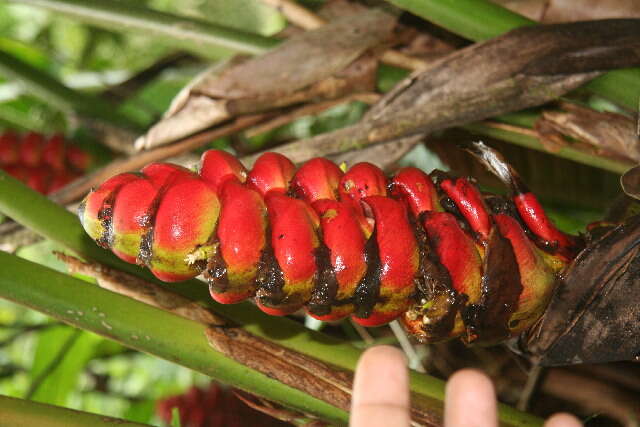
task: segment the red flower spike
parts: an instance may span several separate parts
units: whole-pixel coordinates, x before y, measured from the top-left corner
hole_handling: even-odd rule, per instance
[[[365,245],[366,241],[359,224],[355,218],[351,203],[325,199],[315,202],[312,206],[319,215],[320,219],[323,241],[329,251],[330,262],[334,272],[337,283],[336,295],[330,296],[335,300],[346,300],[352,298],[359,283],[366,273],[367,267],[365,255]],[[355,310],[353,304],[343,304],[337,305],[333,304],[329,313],[325,315],[317,315],[313,313],[308,313],[313,317],[325,321],[331,321],[340,319],[350,314]]]
[[[479,235],[482,241],[486,241],[491,230],[491,220],[483,201],[482,197],[477,187],[470,182],[465,178],[458,178],[454,180],[446,179],[439,184],[442,189],[454,202],[459,210],[471,227],[473,231]]]
[[[61,171],[65,170],[66,150],[64,137],[60,134],[55,134],[45,144],[42,153],[43,163],[55,171]]]
[[[44,137],[38,133],[30,132],[25,135],[21,141],[19,151],[21,164],[31,167],[36,167],[41,164],[42,160],[44,141]]]
[[[548,217],[534,194],[529,192],[514,195],[513,199],[519,214],[527,226],[532,232],[546,243],[552,246],[557,246],[558,253],[566,259],[573,258],[575,250],[574,242],[565,234],[558,230]]]
[[[89,236],[97,242],[101,247],[107,247],[109,243],[102,239],[109,233],[106,226],[110,227],[112,216],[114,199],[119,189],[128,182],[135,180],[140,179],[137,175],[130,173],[123,173],[115,176],[107,180],[95,190],[89,193],[79,207],[79,216],[83,227]]]
[[[19,141],[18,136],[12,132],[4,132],[0,137],[0,166],[12,165],[18,162],[19,158],[19,149],[18,151]]]
[[[116,200],[113,205],[112,235],[111,250],[121,259],[130,263],[136,263],[144,236],[152,226],[154,203],[158,190],[151,181],[143,177],[128,182],[119,189]]]
[[[533,198],[509,169],[504,179],[513,184],[522,217],[531,220],[536,239],[522,229],[520,219],[501,214],[488,216],[481,193],[466,179],[442,179],[441,188],[458,205],[453,213],[441,212],[431,179],[415,168],[402,169],[391,184],[393,198],[387,197],[386,180],[378,168],[362,163],[340,178],[340,170],[321,158],[308,163],[294,176],[292,163],[274,152],[261,157],[242,185],[243,166],[225,153],[215,152],[204,156],[206,180],[184,168],[160,163],[146,167],[143,175],[123,174],[110,180],[89,195],[81,207],[80,216],[86,231],[104,247],[110,246],[125,259],[133,261],[133,248],[138,247],[138,260],[148,265],[156,276],[165,281],[185,280],[205,270],[214,299],[224,303],[234,303],[254,294],[259,307],[268,314],[285,315],[305,306],[311,315],[322,320],[336,320],[351,314],[354,320],[365,326],[379,326],[403,315],[405,327],[420,340],[435,341],[461,336],[468,342],[492,343],[511,337],[529,327],[545,308],[557,275],[566,264],[565,255],[574,249],[559,238],[537,248],[536,244],[555,230]],[[486,149],[481,153],[496,173],[502,173],[508,165]],[[509,202],[494,198],[496,212],[509,212]],[[475,241],[460,225],[465,218],[481,242]],[[132,230],[137,240],[129,247],[119,240]],[[421,224],[417,225],[408,216],[409,209]],[[335,184],[338,180],[339,201],[335,199]],[[293,193],[308,200],[301,200],[286,195]]]
[[[371,209],[375,222],[375,235],[379,257],[379,289],[378,300],[368,318],[353,317],[356,322],[364,326],[378,326],[386,323],[396,318],[406,311],[410,304],[410,297],[414,291],[414,278],[419,268],[419,253],[416,240],[408,219],[406,208],[403,204],[390,198],[381,196],[369,196],[362,201]]]
[[[215,229],[220,209],[220,203],[214,191],[202,180],[196,176],[179,176],[164,190],[155,215],[155,220],[153,228],[152,248],[149,254],[142,254],[142,260],[149,263],[152,273],[161,280],[173,282],[195,277],[200,271],[199,261],[206,260],[212,251],[210,239]]]
[[[508,325],[512,335],[518,334],[531,326],[543,313],[551,297],[555,287],[555,273],[545,261],[545,254],[534,246],[525,234],[517,220],[507,215],[499,214],[493,216],[502,236],[509,240],[515,254],[521,282],[523,288],[519,298],[517,308],[509,319]]]
[[[247,176],[247,182],[250,187],[258,191],[264,197],[271,191],[276,191],[284,194],[289,189],[289,184],[295,173],[295,167],[293,163],[284,156],[278,153],[269,152],[260,156],[256,161],[252,169]]]
[[[201,156],[201,168],[199,173],[203,180],[210,184],[214,190],[218,192],[220,187],[227,179],[236,178],[239,182],[244,183],[247,177],[247,172],[244,166],[232,155],[222,150],[208,150]]]
[[[295,174],[291,183],[291,187],[293,191],[297,196],[306,200],[310,203],[323,199],[336,200],[340,181],[343,174],[339,167],[332,162],[324,158],[314,158],[302,165]]]
[[[290,424],[272,417],[248,406],[237,397],[233,389],[224,388],[213,381],[207,389],[199,389],[193,386],[183,394],[164,398],[156,402],[156,413],[168,426],[172,421],[173,408],[177,408],[180,415],[180,422],[183,427],[241,427],[246,426],[277,427],[290,426]]]
[[[399,170],[391,182],[391,189],[392,195],[407,201],[414,216],[418,217],[421,212],[428,211],[441,211],[442,209],[439,203],[437,191],[429,176],[419,169],[411,167],[407,167]]]
[[[87,153],[79,148],[73,145],[67,145],[66,149],[66,154],[67,162],[74,168],[79,171],[83,172],[89,169],[91,162],[91,156]]]
[[[211,285],[211,295],[216,301],[226,304],[239,302],[253,295],[255,291],[255,283],[262,252],[266,245],[267,213],[265,203],[257,192],[248,188],[232,179],[227,179],[219,188],[219,195],[221,207],[220,216],[217,228],[217,236],[219,243],[218,250],[226,266],[226,278],[209,278]]]
[[[263,289],[258,290],[259,307],[268,314],[279,315],[289,314],[298,310],[310,299],[314,284],[314,280],[317,270],[315,252],[319,245],[317,230],[319,226],[319,218],[306,202],[286,196],[277,192],[270,192],[265,199],[271,227],[271,243],[274,255],[282,272],[284,283],[282,287],[283,301],[266,302],[272,295],[266,295]]]

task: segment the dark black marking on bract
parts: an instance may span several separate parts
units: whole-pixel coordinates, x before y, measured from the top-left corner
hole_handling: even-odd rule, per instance
[[[209,285],[210,291],[212,293],[218,294],[223,293],[229,290],[229,283],[227,273],[227,264],[222,256],[219,244],[217,237],[212,237],[206,245],[212,244],[217,248],[211,256],[207,259],[205,268],[204,269],[204,275]],[[216,236],[215,231],[213,236]]]
[[[355,307],[354,316],[360,318],[368,318],[371,314],[375,305],[379,301],[380,288],[381,266],[377,238],[377,226],[365,245],[365,261],[367,265],[367,270],[365,275],[356,288],[353,300]]]
[[[308,303],[307,307],[310,313],[319,316],[324,316],[330,314],[332,310],[332,306],[334,306],[350,302],[351,301],[337,301],[338,283],[331,261],[329,248],[325,245],[323,240],[320,235],[320,244],[314,253],[316,261],[317,273],[314,278],[314,285],[310,301]]]
[[[173,184],[175,180],[179,175],[178,170],[170,174],[156,194],[145,214],[139,219],[139,224],[144,230],[141,240],[136,261],[139,265],[144,265],[151,268],[151,262],[153,258],[153,240],[156,218],[160,205],[165,194]]]
[[[267,238],[267,243],[261,254],[261,258],[258,264],[258,269],[256,279],[257,292],[256,293],[256,299],[263,305],[274,308],[278,308],[287,303],[288,296],[283,292],[284,282],[284,275],[275,256],[273,248],[270,242],[270,238]],[[266,235],[271,236],[271,229],[267,226]]]

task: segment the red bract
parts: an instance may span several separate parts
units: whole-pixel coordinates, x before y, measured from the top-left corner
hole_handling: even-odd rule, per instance
[[[255,162],[254,166],[247,176],[247,181],[250,187],[255,188],[263,197],[271,191],[280,192],[286,192],[290,182],[295,172],[295,167],[292,162],[285,157],[277,153],[266,153]]]
[[[234,303],[239,302],[253,295],[256,289],[255,283],[261,260],[262,253],[265,249],[267,242],[266,227],[267,229],[266,206],[260,195],[255,191],[246,187],[236,180],[227,180],[219,189],[218,194],[221,204],[220,218],[217,228],[217,236],[219,244],[218,256],[211,259],[207,268],[207,274],[212,277],[210,290],[213,298],[220,303]]]
[[[153,164],[144,168],[141,175],[123,174],[111,179],[88,195],[79,211],[85,228],[92,237],[127,261],[145,264],[163,281],[183,280],[204,272],[213,298],[222,303],[236,303],[252,296],[265,313],[283,316],[304,307],[311,316],[325,321],[336,320],[349,316],[364,326],[378,326],[400,317],[410,333],[425,341],[436,341],[460,336],[468,341],[495,342],[523,331],[539,318],[553,290],[555,275],[567,264],[567,254],[575,252],[576,240],[559,232],[527,194],[515,191],[512,199],[482,194],[470,179],[438,175],[436,182],[416,168],[401,169],[389,182],[380,169],[368,163],[359,163],[345,173],[326,159],[311,159],[296,172],[293,164],[280,154],[268,153],[260,157],[249,172],[230,154],[213,150],[205,153],[199,175],[169,164]]]
[[[297,196],[306,200],[310,203],[324,199],[333,200],[337,199],[338,188],[343,172],[332,162],[323,158],[315,158],[305,163],[295,174],[291,183],[291,187],[293,191]]]

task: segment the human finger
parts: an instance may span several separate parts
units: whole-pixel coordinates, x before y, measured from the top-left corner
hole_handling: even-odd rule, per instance
[[[549,418],[545,423],[543,427],[580,427],[584,425],[574,416],[570,414],[564,413],[558,413]]]
[[[398,349],[388,346],[379,346],[371,348],[364,352],[358,363],[355,375],[351,410],[350,427],[408,427],[410,420],[409,410],[410,406],[408,373],[404,354]]]
[[[484,374],[475,370],[466,369],[457,372],[448,380],[445,392],[445,412],[444,423],[445,427],[497,427],[497,406],[494,388],[490,379]]]

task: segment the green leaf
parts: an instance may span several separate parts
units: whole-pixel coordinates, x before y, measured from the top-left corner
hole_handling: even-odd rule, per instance
[[[37,401],[60,405],[67,405],[69,396],[76,387],[81,373],[93,355],[96,346],[103,338],[86,332],[81,332],[68,348],[61,361],[51,369],[51,364],[63,348],[74,336],[77,330],[67,327],[59,327],[46,330],[40,334],[38,341],[30,374],[32,382],[46,373],[46,378],[41,382],[32,398]],[[74,314],[80,317],[80,311]]]

